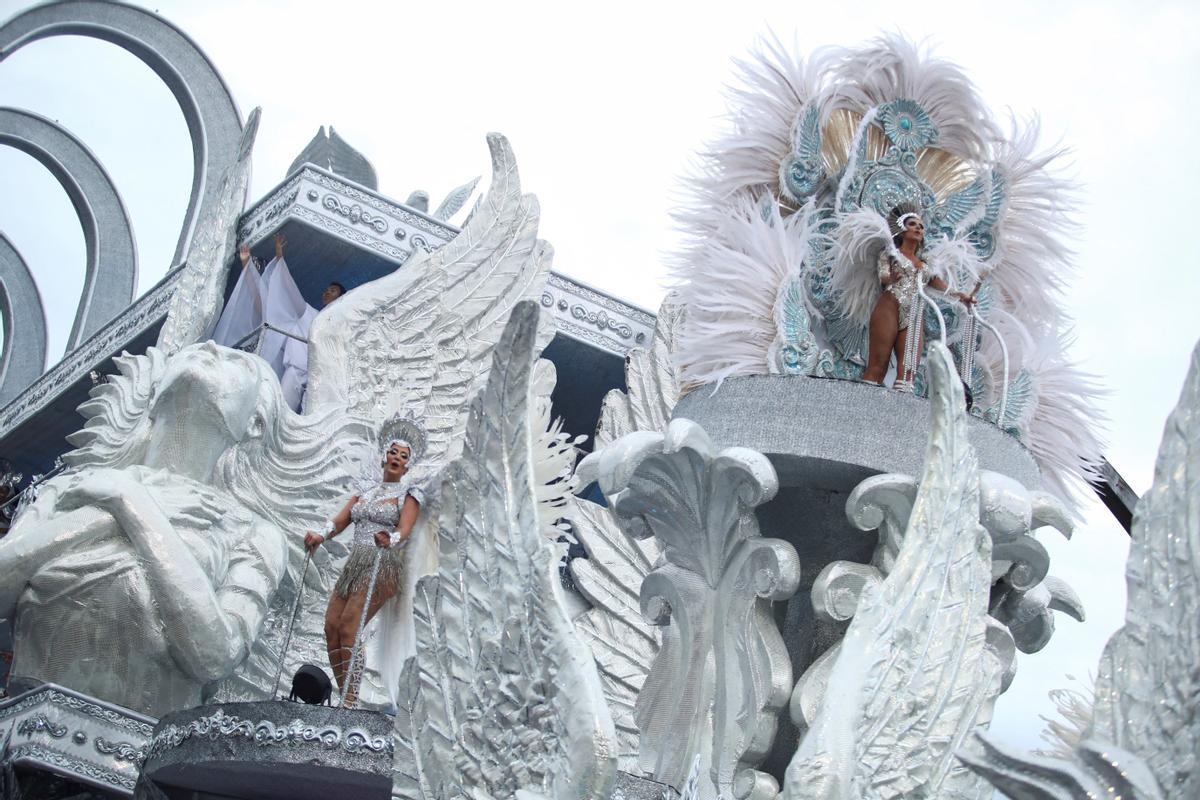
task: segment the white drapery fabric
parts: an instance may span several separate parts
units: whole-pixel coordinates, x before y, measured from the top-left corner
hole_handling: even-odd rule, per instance
[[[280,257],[271,260],[260,276],[251,261],[244,267],[212,337],[219,344],[232,347],[264,323],[306,340],[302,342],[272,330],[264,331],[257,353],[269,363],[279,377],[284,399],[293,410],[300,411],[308,373],[308,347],[306,342],[312,322],[319,312],[305,301],[284,259]]]

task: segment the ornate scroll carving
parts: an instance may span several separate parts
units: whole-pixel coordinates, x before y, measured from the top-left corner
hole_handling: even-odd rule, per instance
[[[752,768],[767,754],[791,681],[791,665],[770,610],[771,602],[791,597],[799,583],[799,560],[787,542],[759,537],[752,509],[775,495],[778,479],[764,455],[740,447],[718,451],[701,428],[688,420],[673,420],[663,433],[637,432],[614,442],[597,455],[600,481],[627,533],[637,538],[654,537],[663,549],[664,562],[648,574],[640,590],[641,611],[656,625],[663,626],[662,645],[636,702],[641,767],[657,778],[678,787],[685,779],[697,751],[706,762],[709,783],[704,796],[713,798],[718,791],[744,798],[772,797],[777,788],[773,778]]]

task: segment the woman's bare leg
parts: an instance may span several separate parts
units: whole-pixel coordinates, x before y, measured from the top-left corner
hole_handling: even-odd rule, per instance
[[[342,678],[339,682],[339,687],[342,691],[343,705],[353,707],[357,700],[358,681],[361,676],[362,664],[357,665],[358,676],[348,676],[349,663],[366,597],[365,589],[350,594],[346,601],[339,622],[339,635],[344,657],[342,665]],[[373,594],[370,606],[367,610],[366,623],[370,621],[384,604],[396,594],[398,587],[377,585]]]
[[[884,292],[877,301],[870,318],[869,331],[868,363],[863,375],[864,380],[881,384],[886,375],[893,347],[902,347],[903,337],[897,338],[897,328],[899,321],[899,304],[894,295],[889,292]]]
[[[330,597],[325,617],[324,626],[329,662],[340,691],[343,685],[346,662],[346,655],[342,652],[340,620],[348,598],[343,598],[334,593]]]

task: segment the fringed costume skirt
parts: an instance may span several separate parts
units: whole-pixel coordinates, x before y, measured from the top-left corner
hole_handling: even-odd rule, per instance
[[[356,544],[352,547],[333,591],[338,597],[346,598],[353,594],[368,588],[376,555],[381,559],[375,590],[376,594],[383,592],[395,592],[401,587],[404,574],[404,553],[407,548],[401,545],[394,545],[388,548],[381,548],[372,544]]]

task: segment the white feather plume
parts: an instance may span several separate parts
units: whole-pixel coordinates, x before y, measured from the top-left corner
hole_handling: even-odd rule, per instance
[[[789,275],[801,273],[806,267],[812,237],[816,235],[816,218],[809,207],[784,219],[777,204],[769,199],[764,205],[745,197],[728,210],[726,220],[695,256],[688,281],[680,287],[680,302],[688,309],[679,340],[678,362],[684,383],[697,384],[722,381],[731,376],[768,373],[769,349],[776,334],[775,309],[778,293]]]
[[[1069,358],[1068,351],[1072,341],[1071,332],[1064,330],[1036,341],[1034,350],[1025,357],[1022,367],[1030,375],[1034,398],[1024,425],[1022,439],[1040,466],[1045,481],[1064,499],[1073,499],[1081,488],[1088,491],[1087,484],[1099,479],[1099,466],[1102,460],[1102,428],[1106,420],[1097,403],[1106,394],[1094,375],[1085,372]]]
[[[674,216],[686,244],[673,265],[674,278],[685,281],[690,277],[693,256],[713,231],[723,224],[728,209],[748,197],[779,196],[779,166],[792,149],[793,129],[803,105],[817,94],[817,82],[832,51],[817,50],[807,61],[793,54],[800,52],[795,43],[789,48],[773,35],[761,38],[748,58],[734,60],[736,79],[727,89],[729,113],[727,126],[704,148],[681,183],[680,197]]]
[[[837,306],[844,316],[866,326],[881,291],[877,268],[877,260],[881,251],[894,248],[886,220],[873,210],[861,208],[837,216],[837,226],[834,241],[834,256],[831,283]]]
[[[899,34],[891,33],[877,38],[864,48],[845,51],[830,71],[827,98],[830,108],[846,108],[861,114],[881,104],[898,99],[911,99],[921,105],[939,130],[938,147],[966,159],[979,160],[987,155],[989,142],[999,137],[999,132],[970,80],[957,65],[932,56],[928,48],[923,48]]]
[[[871,107],[865,111],[857,127],[849,148],[849,159],[843,171],[835,196],[834,209],[839,211],[843,206],[845,194],[859,167],[859,160],[863,146],[863,141],[874,121],[878,111],[877,107]]]
[[[1072,252],[1063,242],[1079,228],[1070,215],[1076,210],[1072,185],[1051,168],[1064,155],[1061,149],[1038,154],[1034,152],[1039,133],[1037,119],[1026,122],[1023,130],[1013,121],[1011,138],[998,143],[995,165],[1006,184],[1006,198],[997,227],[997,253],[992,257],[990,274],[1005,306],[1032,329],[1048,330],[1061,320],[1063,299],[1068,279],[1073,277]]]
[[[939,238],[929,243],[923,250],[922,257],[926,264],[930,276],[942,279],[950,291],[970,291],[981,275],[985,267],[974,246],[964,237],[956,236]]]

